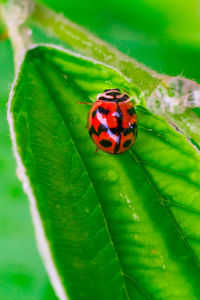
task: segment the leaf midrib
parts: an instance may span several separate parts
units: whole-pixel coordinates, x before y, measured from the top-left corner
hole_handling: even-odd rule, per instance
[[[102,213],[103,217],[107,230],[111,243],[114,249],[115,254],[121,268],[121,272],[122,280],[124,283],[124,290],[127,296],[127,299],[130,300],[130,299],[124,278],[125,275],[130,278],[130,276],[123,271],[123,268],[119,258],[118,254],[111,236],[106,218],[101,204],[101,198],[92,180],[84,161],[81,156],[74,140],[71,133],[68,125],[63,115],[58,106],[54,100],[54,97],[51,97],[51,92],[48,87],[48,85],[45,80],[43,76],[42,77],[40,71],[37,67],[37,64],[34,64],[36,71],[40,78],[43,82],[58,112],[61,116],[64,123],[70,133],[71,138],[74,146],[81,161],[89,178],[91,184],[96,194],[99,199],[99,206]],[[143,295],[149,299],[152,297],[148,296],[144,288],[139,284],[138,284],[136,279],[131,277],[133,285],[135,282],[135,284],[143,294]],[[75,83],[72,84],[76,85]]]

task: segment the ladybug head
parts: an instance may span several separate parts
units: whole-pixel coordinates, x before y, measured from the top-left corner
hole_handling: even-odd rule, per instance
[[[127,94],[121,93],[119,89],[107,89],[102,93],[100,93],[97,97],[97,101],[108,101],[121,102],[126,101],[130,98],[129,97]]]

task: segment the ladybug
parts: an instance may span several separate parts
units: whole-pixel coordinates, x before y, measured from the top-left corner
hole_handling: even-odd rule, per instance
[[[105,92],[99,94],[95,103],[93,103],[88,116],[88,129],[90,137],[97,147],[97,150],[100,149],[105,152],[112,154],[119,154],[124,152],[131,148],[135,142],[137,135],[138,126],[137,125],[137,118],[135,110],[133,105],[128,95],[124,93],[121,93],[119,89],[107,89],[103,91]]]

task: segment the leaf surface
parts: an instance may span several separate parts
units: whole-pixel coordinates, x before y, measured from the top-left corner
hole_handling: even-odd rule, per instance
[[[199,261],[200,237],[200,176],[200,160],[198,151],[186,140],[185,136],[177,132],[161,117],[154,115],[140,105],[136,107],[139,123],[139,132],[137,141],[133,148],[122,155],[109,155],[100,151],[95,155],[95,149],[85,128],[89,106],[77,104],[77,101],[94,102],[97,94],[106,88],[116,87],[126,90],[138,103],[143,104],[138,97],[139,91],[136,86],[115,69],[72,53],[49,47],[40,46],[28,52],[14,87],[9,112],[11,129],[13,120],[17,149],[24,167],[32,189],[49,248],[61,282],[66,294],[73,299],[199,299],[200,269]],[[53,282],[54,277],[50,274]]]

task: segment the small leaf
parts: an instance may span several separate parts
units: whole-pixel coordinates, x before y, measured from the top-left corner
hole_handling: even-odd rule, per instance
[[[48,47],[40,46],[28,52],[22,66],[13,91],[9,111],[9,118],[13,140],[19,154],[18,161],[23,163],[27,177],[24,177],[26,193],[31,196],[32,206],[36,205],[45,235],[44,245],[48,246],[43,256],[52,281],[61,299],[66,299],[66,294],[72,299],[199,299],[200,269],[199,259],[200,239],[200,176],[200,159],[198,153],[182,134],[177,132],[161,117],[154,115],[141,106],[136,107],[139,123],[139,133],[136,143],[132,149],[121,155],[109,155],[100,151],[95,155],[95,148],[85,127],[87,120],[88,106],[76,103],[79,101],[94,101],[97,94],[106,88],[114,87],[125,89],[137,101],[138,89],[117,71],[102,64],[71,53]],[[48,248],[53,262],[53,267],[49,268],[47,260]],[[57,283],[54,274],[58,274]]]
[[[200,104],[200,85],[193,81],[184,78],[176,77],[168,77],[160,84],[148,99],[147,103],[147,107],[152,111],[160,115],[164,116],[173,127],[178,131],[184,134],[191,143],[200,151],[200,136],[199,117],[198,112]]]

